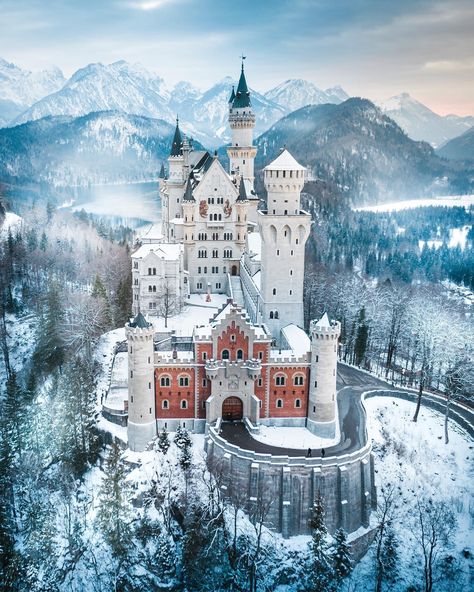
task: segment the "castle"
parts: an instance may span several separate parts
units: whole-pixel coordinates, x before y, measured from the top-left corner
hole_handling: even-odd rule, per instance
[[[303,329],[303,295],[305,244],[310,232],[311,216],[301,209],[300,196],[305,180],[306,169],[285,150],[264,169],[264,181],[268,196],[266,208],[258,208],[259,200],[254,191],[254,160],[257,151],[253,144],[254,116],[243,65],[239,82],[229,99],[229,121],[233,139],[228,149],[230,172],[226,172],[216,156],[204,151],[193,150],[177,124],[169,158],[169,177],[160,181],[163,238],[159,242],[145,243],[132,255],[133,307],[135,318],[126,328],[129,345],[129,377],[128,426],[129,448],[141,451],[163,426],[173,431],[178,424],[203,433],[206,425],[219,419],[247,419],[255,428],[260,424],[303,426],[323,436],[334,436],[336,424],[336,372],[339,323],[330,323],[326,315],[318,322],[311,323],[310,338]],[[227,294],[227,303],[207,324],[193,327],[189,334],[176,339],[165,331],[156,340],[157,330],[145,317],[163,316],[165,307],[170,315],[178,312],[190,294]]]
[[[258,149],[252,144],[255,121],[243,65],[236,90],[230,94],[228,119],[233,138],[227,151],[231,168],[228,173],[215,155],[193,149],[191,142],[182,135],[177,121],[169,158],[169,178],[159,180],[162,209],[162,237],[144,240],[132,256],[133,318],[126,326],[128,348],[128,446],[135,451],[143,451],[161,428],[173,431],[179,426],[211,436],[206,442],[208,453],[227,463],[234,454],[233,466],[246,476],[242,486],[250,489],[258,461],[253,456],[248,466],[241,463],[243,455],[226,446],[218,434],[223,421],[241,421],[251,435],[257,433],[263,426],[302,427],[323,438],[335,438],[338,428],[336,387],[339,323],[330,320],[326,314],[310,323],[309,335],[304,331],[303,298],[305,245],[311,230],[311,216],[301,208],[300,198],[307,170],[285,149],[262,170],[267,195],[266,206],[262,206],[254,188],[254,160]],[[331,526],[344,525],[349,532],[368,522],[373,466],[369,449],[365,449],[354,467],[333,462],[326,475],[329,498],[333,489],[339,492]],[[306,508],[298,501],[298,518],[284,519],[292,504],[284,498],[285,486],[278,486],[281,510],[275,510],[274,523],[287,536],[307,531],[307,515],[315,495],[316,469],[310,463],[298,477],[308,499]],[[344,518],[350,493],[342,492],[351,470],[361,492],[354,498],[358,515]],[[278,466],[273,481],[280,482],[290,474]],[[218,301],[218,309],[205,308]],[[230,479],[233,469],[226,467]]]

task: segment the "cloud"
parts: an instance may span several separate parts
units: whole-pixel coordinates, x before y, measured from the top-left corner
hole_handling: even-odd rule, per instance
[[[465,60],[446,60],[430,61],[425,63],[423,67],[424,70],[439,72],[460,72],[465,71],[474,70],[474,59],[467,59]]]
[[[176,0],[144,0],[137,2],[130,2],[127,6],[143,11],[151,11],[163,8],[165,6],[176,2]]]

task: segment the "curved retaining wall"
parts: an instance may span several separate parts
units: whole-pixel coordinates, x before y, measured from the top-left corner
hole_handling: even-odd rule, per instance
[[[371,509],[376,507],[376,490],[374,476],[374,461],[370,442],[356,453],[324,458],[314,458],[277,456],[244,450],[228,442],[219,435],[219,423],[210,427],[205,442],[209,467],[222,476],[222,488],[229,496],[246,497],[250,506],[250,515],[252,515],[252,505],[268,506],[265,524],[286,537],[310,533],[308,522],[313,502],[319,490],[324,501],[327,527],[332,534],[341,526],[348,534],[362,527],[368,527]]]

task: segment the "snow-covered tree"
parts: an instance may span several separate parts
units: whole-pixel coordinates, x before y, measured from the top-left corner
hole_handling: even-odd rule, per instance
[[[347,541],[347,533],[342,529],[338,529],[334,536],[334,541],[331,550],[331,556],[334,573],[336,580],[340,581],[347,577],[351,573],[353,565],[350,547]]]
[[[169,436],[167,431],[165,427],[160,431],[157,443],[157,449],[164,455],[166,455],[170,446]]]
[[[311,592],[328,592],[333,589],[334,579],[334,572],[331,563],[331,556],[328,541],[328,532],[324,520],[325,515],[323,501],[319,491],[314,502],[309,523],[312,539],[310,545],[310,562],[311,570],[309,576],[310,588]]]

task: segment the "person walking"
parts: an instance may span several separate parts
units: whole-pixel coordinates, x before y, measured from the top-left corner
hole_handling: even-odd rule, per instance
[[[307,455],[307,457],[312,457],[312,452],[311,448],[308,448]]]
[[[321,450],[321,457],[324,458],[325,456],[325,450],[323,447]]]

